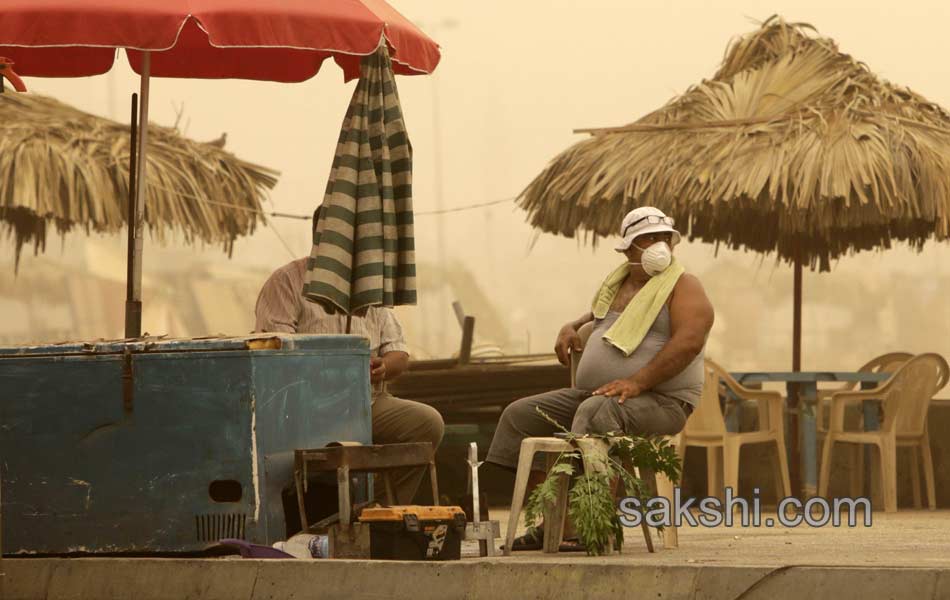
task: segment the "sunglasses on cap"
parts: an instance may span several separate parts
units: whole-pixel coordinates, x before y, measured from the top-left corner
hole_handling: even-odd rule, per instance
[[[625,237],[629,229],[637,225],[643,221],[647,221],[647,224],[651,225],[664,224],[670,227],[674,227],[674,219],[670,217],[666,216],[649,215],[640,218],[626,226],[624,229],[621,237]]]

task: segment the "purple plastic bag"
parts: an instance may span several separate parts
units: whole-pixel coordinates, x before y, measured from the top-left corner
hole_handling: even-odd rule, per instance
[[[219,544],[236,547],[240,552],[242,558],[263,559],[290,559],[295,558],[289,554],[269,546],[254,544],[238,539],[227,538],[219,540]]]

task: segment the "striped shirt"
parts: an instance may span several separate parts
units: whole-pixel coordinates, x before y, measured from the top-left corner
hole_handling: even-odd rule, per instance
[[[316,334],[346,334],[346,314],[329,314],[320,303],[310,301],[302,296],[308,258],[302,258],[291,262],[276,270],[268,279],[260,291],[255,307],[256,321],[255,332],[311,333]],[[379,356],[395,351],[408,352],[408,347],[404,338],[402,328],[391,309],[383,307],[370,307],[364,317],[352,316],[350,334],[360,335],[369,339],[372,356]]]

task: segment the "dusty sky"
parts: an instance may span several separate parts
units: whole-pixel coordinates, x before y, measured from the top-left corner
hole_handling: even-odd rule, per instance
[[[421,306],[399,310],[411,338],[431,354],[449,354],[460,338],[448,304],[457,297],[475,314],[493,312],[500,325],[482,334],[486,343],[507,335],[509,351],[549,351],[559,325],[584,311],[597,282],[618,259],[607,244],[596,249],[550,235],[534,236],[520,210],[509,204],[437,217],[424,212],[514,197],[555,154],[581,138],[572,128],[617,125],[634,120],[715,71],[729,40],[777,12],[792,21],[808,21],[884,78],[909,87],[944,106],[950,106],[950,36],[946,35],[950,3],[934,0],[883,2],[721,0],[716,2],[540,1],[527,2],[390,0],[443,46],[443,59],[435,77],[400,77],[398,85],[415,154],[415,199]],[[152,121],[169,126],[183,110],[180,127],[195,140],[212,140],[227,131],[229,149],[242,157],[280,169],[283,175],[271,198],[274,210],[309,214],[321,200],[337,133],[354,84],[343,85],[339,69],[329,61],[312,81],[291,85],[242,81],[152,80]],[[805,276],[805,366],[845,368],[877,351],[934,349],[949,354],[946,299],[949,247],[930,244],[921,256],[900,248],[886,254],[869,253],[840,261],[831,274]],[[711,246],[683,244],[678,250],[688,267],[702,277],[720,313],[709,351],[734,368],[788,366],[791,322],[790,271],[756,255],[723,251],[715,258]],[[113,71],[102,77],[70,80],[27,80],[32,90],[49,94],[89,111],[127,121],[129,95],[137,89],[137,80],[122,56]],[[273,227],[292,249],[288,252],[268,227],[236,244],[233,261],[267,270],[309,252],[309,224],[299,221],[273,220]],[[144,269],[169,267],[163,258],[183,251],[147,244]],[[33,262],[63,258],[55,242],[45,256],[24,258],[24,269]],[[216,262],[227,260],[218,249],[186,250]],[[482,295],[457,281],[475,279]],[[13,251],[5,245],[0,258],[9,260]]]

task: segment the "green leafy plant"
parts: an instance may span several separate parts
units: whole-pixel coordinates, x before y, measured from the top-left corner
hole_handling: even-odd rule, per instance
[[[574,484],[569,494],[568,507],[568,515],[576,530],[578,538],[582,541],[589,555],[601,555],[607,552],[611,539],[615,541],[618,549],[622,547],[623,529],[618,517],[612,491],[610,472],[592,473],[585,472],[574,479]]]
[[[635,474],[634,467],[656,473],[662,473],[675,483],[679,481],[681,465],[675,450],[662,436],[633,436],[620,433],[582,436],[602,439],[609,445],[609,451],[601,472],[587,472],[580,468],[582,459],[580,450],[560,453],[544,481],[530,494],[525,510],[529,536],[535,535],[545,508],[554,507],[559,494],[562,476],[566,476],[572,485],[568,495],[568,515],[589,555],[602,555],[607,552],[612,539],[618,550],[623,546],[623,527],[620,521],[614,492],[616,487],[623,486],[625,495],[637,497],[641,510],[645,510],[651,497],[651,488]],[[537,409],[540,414],[565,434],[565,439],[576,447],[576,440],[580,437],[568,431],[541,410]]]

